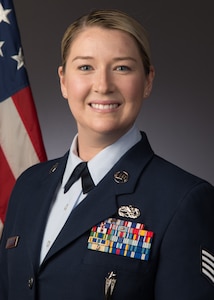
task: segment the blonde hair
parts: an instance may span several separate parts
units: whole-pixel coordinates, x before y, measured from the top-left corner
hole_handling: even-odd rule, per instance
[[[62,40],[61,47],[61,52],[62,66],[64,71],[69,53],[70,47],[72,43],[79,33],[88,27],[94,26],[98,26],[107,29],[112,29],[121,30],[131,35],[135,40],[140,52],[146,74],[149,74],[150,70],[151,62],[151,58],[150,47],[148,39],[147,33],[141,24],[136,20],[125,13],[117,10],[95,10],[87,14],[82,16],[72,23],[66,30]]]

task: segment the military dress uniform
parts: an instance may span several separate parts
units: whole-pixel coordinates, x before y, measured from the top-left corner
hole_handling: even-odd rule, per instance
[[[18,180],[11,197],[0,247],[0,300],[22,299],[47,300],[71,299],[80,300],[122,299],[127,300],[214,300],[214,241],[213,237],[214,221],[214,187],[207,182],[184,171],[154,154],[147,139],[146,135],[142,132],[142,139],[122,156],[93,190],[89,192],[85,199],[72,210],[64,226],[41,263],[39,255],[46,223],[53,197],[62,179],[68,156],[68,152],[64,157],[36,165],[24,172]]]

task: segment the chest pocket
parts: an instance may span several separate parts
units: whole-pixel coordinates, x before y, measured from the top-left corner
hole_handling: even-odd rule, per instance
[[[115,266],[115,267],[132,271],[146,271],[149,266],[149,258],[153,236],[153,232],[144,229],[144,224],[114,218],[110,218],[102,222],[101,222],[92,228],[88,240],[88,250],[84,262],[88,264],[92,263],[95,264]]]

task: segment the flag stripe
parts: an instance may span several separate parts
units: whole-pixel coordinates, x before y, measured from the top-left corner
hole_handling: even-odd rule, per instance
[[[0,148],[0,181],[1,185],[0,192],[0,219],[1,219],[3,223],[4,221],[7,205],[7,203],[12,189],[15,183],[15,177],[14,177],[8,164],[5,156],[3,152],[1,146]]]
[[[35,105],[30,87],[26,68],[24,62],[23,51],[16,17],[12,0],[0,0],[0,90],[0,218],[3,222],[5,218],[6,209],[12,189],[18,176],[27,168],[41,161],[45,161],[47,158],[43,142],[40,128]]]
[[[13,100],[10,96],[7,100],[0,103],[0,138],[2,149],[7,159],[9,165],[15,178],[17,178],[26,168],[35,163],[39,161],[38,157],[35,151],[31,141],[29,137],[25,127],[19,115],[15,106],[14,105]],[[8,134],[11,136],[8,139]]]
[[[38,157],[40,161],[43,161],[47,159],[45,152],[44,146],[41,136],[42,138],[41,129],[40,131],[39,121],[36,112],[36,108],[33,100],[32,93],[30,87],[26,87],[18,92],[14,95],[12,97],[15,105],[24,125],[34,147]]]

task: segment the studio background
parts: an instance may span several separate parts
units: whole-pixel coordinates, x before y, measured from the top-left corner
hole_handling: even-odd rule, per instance
[[[185,0],[177,1],[166,0],[161,1],[147,0],[126,1],[120,0],[78,1],[70,0],[14,0],[15,8],[23,46],[26,66],[36,106],[47,154],[49,159],[63,155],[69,147],[76,132],[76,126],[66,101],[61,97],[57,69],[60,64],[60,45],[62,36],[68,25],[81,15],[95,8],[116,8],[127,12],[141,22],[149,33],[152,51],[152,58],[156,73],[152,95],[144,102],[143,108],[138,119],[138,127],[147,133],[153,149],[156,153],[186,170],[203,178],[214,184],[214,103],[213,98],[214,82],[213,78],[214,66],[214,40],[213,36],[214,22],[213,13],[214,1]]]

